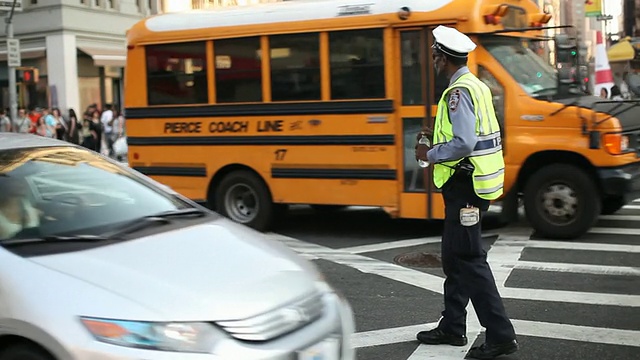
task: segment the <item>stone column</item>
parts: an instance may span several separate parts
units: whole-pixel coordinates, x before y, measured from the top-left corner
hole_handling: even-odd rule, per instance
[[[78,73],[76,38],[74,34],[56,34],[54,35],[47,35],[46,40],[47,74],[49,88],[55,92],[56,103],[51,105],[59,107],[63,114],[67,114],[69,108],[73,108],[79,114],[85,110],[79,108],[80,102],[79,96]]]

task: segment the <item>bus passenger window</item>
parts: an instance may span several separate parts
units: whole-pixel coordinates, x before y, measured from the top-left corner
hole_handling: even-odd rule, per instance
[[[254,37],[250,38],[232,39],[214,41],[216,103],[243,102],[258,102],[262,101],[262,78],[260,50],[260,37]]]
[[[270,38],[271,89],[273,101],[321,100],[321,85],[319,51],[319,33],[309,33],[307,34],[277,35]]]
[[[418,30],[414,31],[403,31],[401,34],[401,50],[402,72],[402,105],[418,105],[424,103],[423,95],[425,88],[422,81],[423,62],[420,55],[421,48],[421,31]]]
[[[370,29],[368,30],[342,31],[329,33],[331,80],[331,99],[366,99],[385,98],[383,29]]]
[[[492,74],[484,67],[479,65],[478,68],[478,78],[482,81],[488,86],[491,91],[493,99],[494,110],[502,132],[501,136],[504,136],[504,114],[505,110],[504,105],[504,88]]]
[[[208,103],[208,95],[206,57],[206,42],[187,43],[146,46],[147,80],[148,105],[198,104]]]

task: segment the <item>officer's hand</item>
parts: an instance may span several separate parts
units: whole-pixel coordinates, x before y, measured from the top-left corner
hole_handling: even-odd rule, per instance
[[[427,154],[427,153],[430,149],[430,147],[424,144],[416,144],[415,147],[415,156],[416,160],[428,161]]]
[[[417,134],[416,139],[417,142],[424,134],[431,142],[433,138],[433,131],[430,127],[426,126],[422,128],[422,130]]]

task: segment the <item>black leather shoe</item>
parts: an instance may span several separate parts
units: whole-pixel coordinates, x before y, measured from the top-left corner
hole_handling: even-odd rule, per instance
[[[465,358],[478,359],[482,360],[485,359],[493,359],[499,356],[511,354],[517,351],[519,347],[515,339],[511,341],[506,343],[494,344],[489,344],[485,343],[478,347],[473,347],[469,352]]]
[[[450,334],[447,333],[438,328],[432,330],[426,331],[422,331],[417,334],[417,340],[422,343],[431,345],[446,344],[456,346],[463,346],[467,344],[467,337],[463,335],[461,336]]]

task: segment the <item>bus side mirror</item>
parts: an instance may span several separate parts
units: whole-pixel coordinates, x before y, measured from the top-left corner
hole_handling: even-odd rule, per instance
[[[601,135],[600,131],[593,131],[593,130],[589,132],[589,148],[592,149],[599,149],[601,146],[600,142],[601,136]]]

